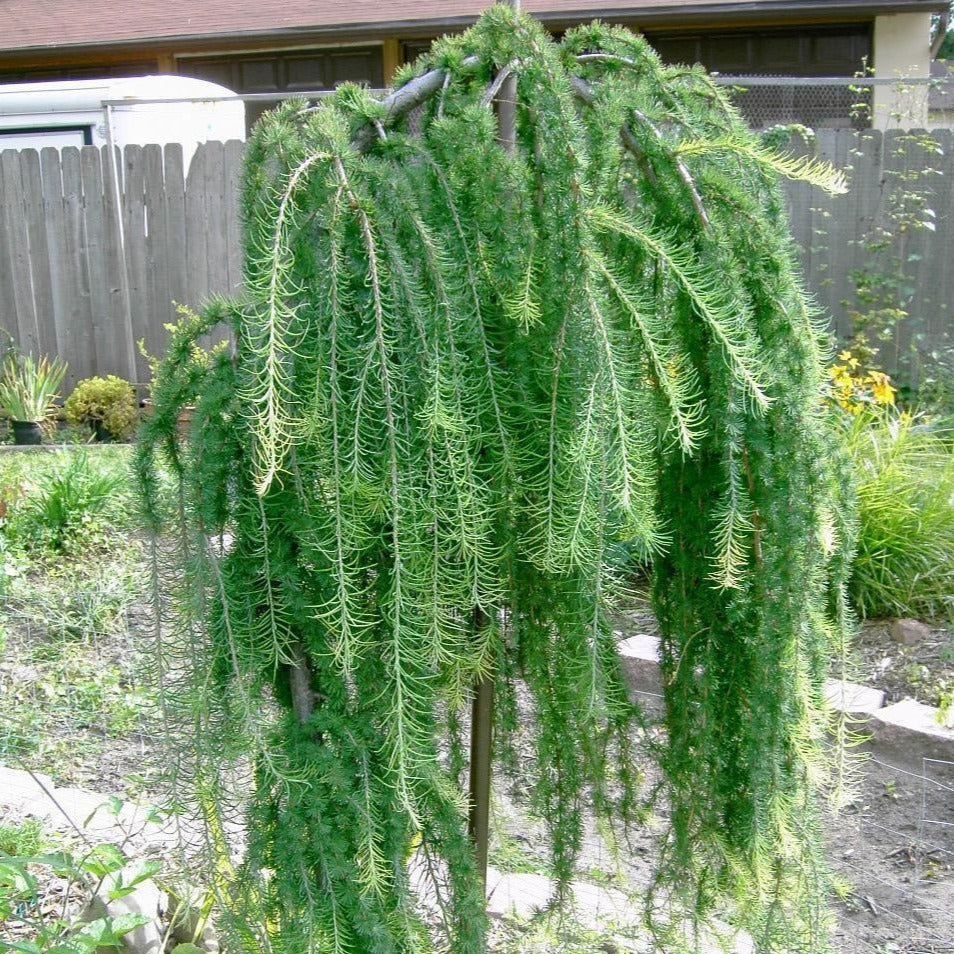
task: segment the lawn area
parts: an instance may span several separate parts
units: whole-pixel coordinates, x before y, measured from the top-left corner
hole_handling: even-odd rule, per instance
[[[5,700],[0,715],[0,765],[25,766],[48,775],[61,784],[87,786],[117,794],[138,794],[146,783],[152,736],[147,726],[155,685],[145,661],[143,642],[150,612],[146,603],[148,574],[144,545],[137,533],[128,472],[129,448],[117,446],[48,453],[6,453],[0,457],[0,497],[4,513],[0,555],[0,696]]]

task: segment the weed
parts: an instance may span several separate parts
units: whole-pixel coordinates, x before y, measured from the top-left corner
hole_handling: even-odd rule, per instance
[[[54,552],[62,552],[78,539],[87,536],[107,510],[111,497],[120,488],[120,479],[118,475],[94,467],[84,452],[69,454],[62,468],[48,477],[47,482],[28,497],[21,516],[21,529],[29,536],[41,542]]]
[[[28,819],[21,822],[10,824],[0,824],[0,855],[14,856],[23,855],[32,855],[39,852],[43,844],[43,832],[40,823],[33,819]]]
[[[42,854],[41,831],[19,826],[11,829],[9,843],[13,850],[0,855],[0,923],[4,928],[4,949],[40,954],[92,954],[101,949],[121,948],[123,935],[150,921],[150,916],[143,914],[109,914],[93,919],[82,916],[87,900],[95,895],[110,902],[128,896],[140,885],[154,878],[160,869],[157,861],[131,862],[117,845],[106,843],[75,849],[67,845],[54,845]]]
[[[60,640],[88,640],[99,635],[121,635],[125,633],[125,610],[140,594],[135,559],[139,552],[133,547],[122,553],[102,555],[95,569],[84,562],[47,561],[34,568],[34,572],[23,576],[11,587],[9,610],[11,617],[18,618],[31,630],[39,630],[50,638],[45,650],[55,654]]]
[[[14,552],[28,549],[33,557],[40,553],[78,551],[86,547],[103,545],[110,534],[131,529],[135,523],[135,509],[131,506],[128,488],[127,452],[125,448],[101,449],[94,454],[82,448],[54,454],[10,454],[0,460],[0,536]]]
[[[558,915],[552,912],[544,912],[530,918],[509,917],[502,922],[499,929],[501,936],[498,944],[493,945],[495,950],[506,951],[510,954],[551,954],[558,951],[562,954],[593,954],[597,952],[618,952],[629,948],[620,948],[612,938],[616,930],[623,934],[631,934],[631,927],[612,923],[612,918],[601,924],[585,924],[570,915]]]
[[[937,722],[941,725],[948,728],[954,728],[954,685],[946,680],[940,680],[937,687],[938,693],[937,703],[938,702]]]
[[[529,845],[522,840],[514,837],[503,831],[494,832],[494,838],[490,847],[489,858],[489,865],[505,873],[527,873],[548,874],[548,867],[544,861],[534,855]]]

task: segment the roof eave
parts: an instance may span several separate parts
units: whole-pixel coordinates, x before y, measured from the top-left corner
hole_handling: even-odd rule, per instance
[[[678,1],[663,7],[634,10],[633,5],[609,6],[597,10],[588,9],[534,12],[532,16],[549,25],[559,26],[595,18],[617,22],[634,22],[641,27],[690,25],[694,22],[718,20],[729,22],[745,19],[807,17],[817,20],[843,20],[847,17],[868,19],[874,15],[909,12],[941,12],[948,9],[948,0],[842,0],[834,3],[829,0],[750,0],[741,3],[728,0],[717,1],[688,7]],[[52,44],[20,45],[12,49],[0,49],[4,53],[26,54],[44,52],[70,53],[109,48],[138,49],[215,41],[217,45],[230,42],[244,43],[309,37],[329,39],[345,36],[369,38],[397,34],[403,37],[428,36],[465,29],[475,23],[476,15],[464,16],[298,26],[266,30],[236,31],[229,33],[162,34],[119,40],[113,38],[76,44]]]

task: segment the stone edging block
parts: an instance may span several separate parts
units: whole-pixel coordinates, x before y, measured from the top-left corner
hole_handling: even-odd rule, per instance
[[[884,708],[885,693],[875,688],[842,680],[828,680],[825,691],[826,700],[835,711],[844,712],[871,732],[873,745],[896,749],[918,760],[923,756],[954,760],[954,730],[941,726],[937,720],[937,709],[908,699]],[[658,637],[639,633],[619,641],[618,648],[625,678],[635,699],[651,708],[662,692],[659,662],[660,654]]]

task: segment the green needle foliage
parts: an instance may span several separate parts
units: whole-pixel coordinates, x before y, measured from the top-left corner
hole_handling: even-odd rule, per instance
[[[664,67],[641,38],[598,25],[572,31],[557,45],[534,21],[498,6],[461,37],[439,40],[384,103],[349,85],[316,108],[290,101],[262,119],[248,148],[244,187],[246,295],[183,320],[159,369],[137,462],[148,518],[157,537],[156,584],[167,556],[179,572],[156,601],[166,722],[182,731],[177,768],[203,807],[215,863],[212,876],[235,944],[245,950],[377,954],[443,949],[472,954],[484,949],[484,899],[466,833],[458,733],[475,679],[493,677],[498,692],[498,753],[515,727],[515,686],[525,684],[534,703],[534,804],[548,825],[558,894],[565,894],[581,844],[584,807],[624,828],[640,818],[633,742],[640,716],[628,697],[606,611],[618,586],[604,556],[622,539],[654,558],[655,600],[663,633],[668,735],[663,758],[673,823],[658,890],[700,919],[727,900],[764,948],[820,949],[822,872],[815,833],[824,672],[845,625],[843,591],[851,531],[839,515],[840,481],[818,402],[823,335],[800,288],[775,177],[780,173],[843,189],[831,169],[778,156],[751,135],[702,70]],[[502,150],[492,104],[502,73],[517,77],[517,149]],[[178,514],[169,522],[160,503],[157,457],[169,463],[179,483]],[[234,343],[203,354],[195,342],[223,324]],[[231,844],[232,812],[245,811],[245,853]],[[421,915],[420,897],[436,899],[443,932]],[[187,436],[176,429],[182,406],[195,405]]]

